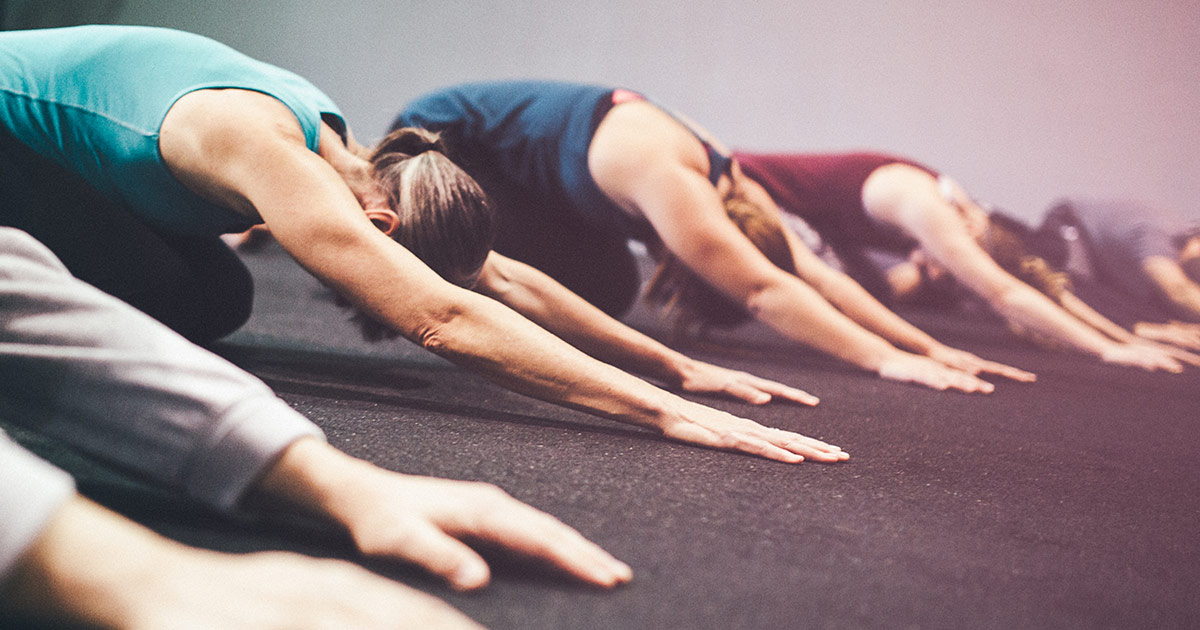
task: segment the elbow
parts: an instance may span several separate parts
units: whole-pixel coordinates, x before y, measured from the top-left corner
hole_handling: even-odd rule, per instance
[[[771,305],[774,301],[774,295],[775,293],[769,285],[759,285],[755,286],[751,286],[741,297],[740,301],[750,316],[756,319],[762,319],[763,315],[771,310]]]
[[[449,301],[426,310],[408,337],[414,342],[424,349],[438,355],[452,354],[457,336],[456,331],[461,327],[461,323],[470,311],[469,307],[465,302]]]

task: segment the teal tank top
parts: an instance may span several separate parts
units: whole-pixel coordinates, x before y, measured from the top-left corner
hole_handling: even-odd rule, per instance
[[[159,130],[166,113],[179,98],[192,91],[211,88],[241,88],[260,92],[278,99],[292,111],[302,127],[307,147],[316,153],[322,119],[345,137],[345,121],[335,104],[309,82],[292,73],[252,59],[220,43],[195,34],[150,27],[99,25],[0,33],[0,130],[88,181],[101,194],[125,206],[156,230],[183,235],[215,234],[245,229],[252,221],[196,196],[169,173],[158,149]]]

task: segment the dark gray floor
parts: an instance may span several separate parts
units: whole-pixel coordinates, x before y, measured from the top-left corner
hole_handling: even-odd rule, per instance
[[[511,394],[401,341],[364,345],[321,288],[271,248],[248,258],[258,280],[258,299],[252,323],[220,346],[220,351],[257,374],[327,431],[332,444],[397,471],[490,481],[573,525],[635,567],[635,582],[614,592],[602,592],[495,552],[495,583],[480,594],[456,594],[408,567],[370,562],[369,567],[438,594],[491,628],[1184,628],[1200,626],[1200,554],[1197,550],[1200,369],[1179,376],[1146,374],[1036,350],[1014,339],[989,318],[912,313],[912,320],[949,342],[1040,373],[1037,385],[1000,382],[991,396],[939,393],[875,379],[789,344],[754,325],[723,336],[692,354],[808,389],[824,400],[815,410],[782,404],[761,408],[713,399],[710,404],[777,426],[830,440],[854,454],[849,464],[791,466],[669,443],[639,429],[618,425]],[[86,492],[185,542],[234,551],[284,547],[322,555],[351,555],[342,537],[306,523],[233,523],[78,464]],[[650,315],[639,311],[630,321],[653,333],[660,332]]]

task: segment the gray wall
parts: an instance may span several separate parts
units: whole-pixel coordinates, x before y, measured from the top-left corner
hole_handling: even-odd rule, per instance
[[[954,175],[977,195],[1026,217],[1036,216],[1053,198],[1065,194],[1134,197],[1200,215],[1200,55],[1194,43],[1200,31],[1200,3],[1196,0],[763,0],[610,0],[583,4],[566,0],[335,0],[124,0],[111,21],[178,27],[212,36],[250,54],[301,73],[323,88],[343,107],[358,135],[367,140],[380,136],[402,103],[426,90],[461,80],[513,77],[547,77],[620,84],[639,89],[695,118],[731,145],[760,149],[803,150],[869,147],[905,153]]]

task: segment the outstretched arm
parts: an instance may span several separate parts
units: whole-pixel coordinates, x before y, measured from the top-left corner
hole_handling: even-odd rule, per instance
[[[325,160],[305,148],[291,113],[269,97],[254,108],[219,108],[220,117],[201,110],[187,122],[188,134],[199,138],[181,142],[175,162],[183,180],[198,190],[215,190],[214,198],[265,221],[275,238],[303,267],[364,310],[428,350],[470,368],[515,391],[622,422],[641,425],[678,440],[709,447],[741,451],[795,464],[806,458],[833,463],[847,457],[836,447],[793,433],[773,429],[679,398],[609,365],[594,360],[494,300],[450,284],[369,222],[354,195]],[[163,153],[172,163],[164,135]]]
[[[1181,371],[1181,365],[1161,351],[1116,342],[1068,313],[1044,295],[1002,269],[980,246],[968,231],[959,209],[944,198],[935,180],[925,172],[901,165],[891,165],[873,174],[864,187],[864,201],[873,216],[891,224],[900,226],[917,240],[928,255],[949,271],[956,279],[983,299],[1003,317],[1023,329],[1111,363],[1134,366],[1149,370]],[[959,190],[955,202],[965,206],[972,202]],[[974,206],[974,212],[983,213]]]
[[[798,275],[832,304],[854,321],[898,346],[949,366],[972,374],[991,373],[1022,382],[1033,382],[1037,377],[1032,373],[999,363],[985,360],[971,353],[947,346],[905,320],[885,306],[848,275],[831,267],[814,254],[797,234],[781,221],[793,255],[793,259]],[[737,183],[747,198],[766,211],[778,213],[778,208],[766,190],[743,174]]]
[[[1143,270],[1151,279],[1161,294],[1179,312],[1179,316],[1192,321],[1200,321],[1200,286],[1190,279],[1177,262],[1164,256],[1151,256],[1142,261]]]
[[[1177,361],[1194,366],[1200,366],[1200,356],[1165,342],[1138,335],[1123,328],[1102,315],[1082,300],[1070,292],[1064,292],[1060,298],[1060,302],[1065,310],[1080,320],[1122,344],[1144,345],[1161,351]]]
[[[486,535],[492,542],[551,561],[583,579],[609,587],[628,578],[628,569],[561,523],[482,485],[393,474],[344,455],[320,440],[320,430],[278,398],[258,379],[191,343],[132,307],[70,276],[44,247],[23,233],[0,228],[0,368],[11,376],[0,383],[0,397],[14,421],[223,510],[235,509],[250,487],[265,496],[307,497],[326,489],[344,493],[336,504],[297,501],[353,531],[364,553],[409,559],[427,567],[462,588],[474,588],[486,581],[486,567],[461,561],[462,552],[444,537],[426,536],[431,520],[444,524],[448,535]],[[0,434],[0,472],[15,471],[32,480],[12,487],[0,484],[0,508],[20,506],[20,511],[4,521],[18,535],[32,530],[71,488],[65,475],[14,449]],[[0,574],[12,560],[7,538],[0,528]],[[482,532],[456,524],[489,525],[505,523]],[[46,490],[32,494],[35,483]]]
[[[899,349],[846,317],[804,281],[772,264],[726,216],[719,194],[705,176],[707,161],[695,140],[685,131],[673,132],[679,125],[667,117],[662,137],[644,132],[646,125],[630,125],[637,133],[596,135],[591,150],[591,169],[598,184],[611,199],[648,219],[664,244],[691,269],[777,332],[889,379],[914,382],[938,389],[952,388],[970,392],[990,392],[994,387],[974,376]],[[602,125],[608,125],[628,105],[613,110]],[[689,161],[689,147],[700,153]],[[629,108],[624,116],[641,115]],[[642,110],[648,117],[654,110]]]
[[[739,371],[727,369],[689,358],[613,318],[575,294],[546,274],[526,264],[492,251],[474,289],[507,305],[581,350],[598,359],[696,393],[720,393],[756,404],[764,404],[776,398],[808,405],[817,405],[818,398],[800,390]]]

